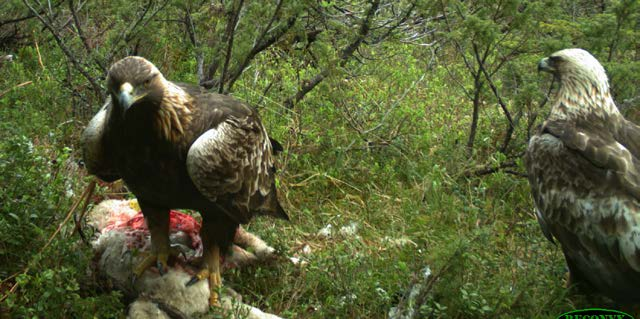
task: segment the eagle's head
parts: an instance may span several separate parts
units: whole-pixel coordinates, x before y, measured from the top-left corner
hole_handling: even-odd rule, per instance
[[[160,104],[167,86],[167,82],[157,68],[149,61],[141,57],[130,56],[122,59],[112,65],[108,72],[107,83],[109,93],[112,97],[112,99],[121,109],[123,113],[137,103],[142,101],[149,102],[153,104]]]
[[[604,115],[618,112],[610,96],[608,78],[603,67],[595,57],[583,49],[573,48],[558,51],[541,60],[538,65],[538,70],[551,73],[561,83],[551,115],[564,118],[582,114],[589,114]]]

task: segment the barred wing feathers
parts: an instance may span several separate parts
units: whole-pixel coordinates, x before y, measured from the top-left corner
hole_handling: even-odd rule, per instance
[[[271,138],[269,138],[256,113],[249,107],[218,95],[207,94],[199,98],[211,100],[209,105],[216,105],[203,113],[204,121],[210,123],[210,128],[197,138],[188,151],[186,162],[188,174],[198,190],[212,202],[225,203],[219,199],[230,199],[232,207],[223,207],[232,218],[240,223],[247,223],[254,214],[262,214],[289,219],[278,203],[276,194],[274,157]]]
[[[550,240],[553,235],[561,244],[573,278],[579,280],[585,280],[605,293],[619,300],[639,300],[636,290],[640,283],[640,214],[638,160],[634,154],[615,138],[606,128],[590,126],[579,122],[573,125],[560,121],[547,121],[539,133],[530,140],[526,160],[532,192],[538,212],[537,216],[544,233]]]

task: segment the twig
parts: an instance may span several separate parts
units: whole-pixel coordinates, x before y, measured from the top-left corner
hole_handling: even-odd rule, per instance
[[[327,67],[318,74],[311,79],[303,82],[302,86],[294,96],[290,97],[283,103],[287,109],[293,109],[294,105],[303,99],[307,93],[311,91],[314,88],[323,80],[329,75],[329,70]]]
[[[272,45],[284,35],[294,26],[297,19],[297,15],[292,16],[294,17],[289,18],[286,24],[272,32],[266,40],[263,39],[267,32],[268,26],[265,30],[263,34],[261,34],[249,53],[245,57],[241,63],[237,66],[232,74],[229,78],[229,82],[225,91],[226,92],[230,91],[233,85],[256,55]],[[276,12],[272,18],[272,20],[269,24],[270,26],[275,17]]]
[[[477,47],[474,42],[473,49],[474,47],[474,54],[479,65],[480,71],[482,72],[499,104],[508,122],[507,132],[506,132],[504,140],[499,150],[501,153],[505,153],[513,135],[515,128],[514,122],[512,117],[505,103],[499,93],[496,86],[491,78],[478,54]],[[499,69],[494,69],[492,73],[494,74]]]
[[[36,50],[38,57],[38,62],[44,72],[45,68],[45,67],[43,63],[41,55],[38,44],[37,39],[34,39],[34,42]]]
[[[360,26],[356,39],[352,42],[340,52],[338,65],[343,68],[349,59],[353,56],[354,53],[360,46],[364,42],[365,38],[369,33],[371,28],[371,23],[380,5],[380,0],[374,0],[371,5],[365,17]],[[303,84],[296,94],[286,99],[284,104],[288,109],[292,109],[294,105],[304,98],[306,94],[316,87],[317,85],[329,75],[329,68],[325,68],[318,74],[311,79],[303,81]]]
[[[268,93],[272,87],[275,82],[276,81],[271,81],[266,87],[263,91],[256,105],[259,106],[261,105],[264,99],[264,98]]]
[[[90,244],[84,235],[81,225],[82,220],[86,214],[86,210],[90,201],[92,195],[93,195],[97,183],[94,177],[85,191],[86,195],[83,207],[80,212],[79,219],[74,216],[75,226],[74,231],[78,233],[82,240],[85,244],[90,245]]]
[[[225,60],[219,82],[219,86],[218,93],[224,93],[224,83],[227,73],[231,57],[233,47],[235,32],[236,27],[238,23],[240,13],[244,4],[244,0],[240,0],[239,3],[238,8],[233,15],[231,20],[228,22],[226,31],[227,37],[227,44],[226,51]]]
[[[199,84],[204,80],[204,54],[201,48],[197,37],[195,28],[189,7],[185,7],[185,20],[184,22],[187,33],[196,53],[197,75]]]
[[[428,73],[424,73],[418,80],[412,82],[412,84],[406,89],[405,90],[399,98],[395,99],[394,103],[389,107],[387,109],[381,120],[377,125],[372,128],[366,130],[362,133],[366,134],[370,133],[378,129],[383,125],[391,111],[395,109],[400,103],[400,102],[404,100],[406,96],[410,91],[414,89],[417,84],[423,81],[423,80],[427,74]]]
[[[528,175],[511,170],[506,170],[504,169],[517,167],[515,160],[510,160],[493,166],[487,165],[483,167],[473,170],[469,170],[461,174],[465,177],[480,176],[492,174],[502,170],[510,174],[523,177],[522,176],[526,177]]]
[[[372,43],[369,44],[374,44],[378,43],[382,41],[386,38],[390,36],[393,32],[405,23],[411,15],[417,4],[417,1],[413,1],[409,7],[400,19],[395,19],[397,20],[395,24],[390,27],[388,27],[386,32],[382,35],[376,39],[370,42]]]
[[[117,40],[112,43],[116,44],[120,43],[119,45],[114,45],[112,49],[105,60],[106,61],[112,61],[113,57],[130,41],[137,35],[136,29],[140,26],[145,17],[146,17],[155,1],[153,0],[149,0],[146,4],[142,13],[136,20],[131,23],[129,27],[125,29]],[[169,0],[167,0],[151,13],[149,17],[146,22],[142,24],[143,27],[147,25],[154,17],[168,5]],[[120,42],[125,42],[123,44]]]
[[[69,8],[71,12],[74,24],[77,32],[86,51],[89,56],[91,56],[98,66],[106,73],[107,70],[103,63],[99,59],[95,58],[94,53],[93,55],[93,50],[90,46],[88,40],[85,35],[80,23],[73,0],[69,0]],[[79,7],[81,8],[85,3],[81,3]]]
[[[463,255],[463,253],[469,249],[470,243],[475,242],[479,239],[482,234],[477,234],[466,243],[462,242],[453,254],[448,257],[443,266],[439,269],[437,273],[413,277],[410,287],[398,303],[395,308],[394,314],[388,317],[394,319],[410,319],[415,318],[420,315],[417,310],[428,301],[428,298],[436,283],[456,264],[455,261]]]
[[[16,88],[19,88],[33,83],[32,81],[28,81],[19,84],[11,88],[5,90],[1,92],[0,93],[0,97],[4,96],[6,94],[12,90]]]
[[[20,22],[31,19],[36,17],[37,16],[32,13],[25,16],[18,18],[0,21],[0,27],[1,27],[7,24],[11,24]],[[54,8],[56,8],[62,4],[63,3],[62,1],[54,5]],[[45,13],[45,10],[44,10],[39,13],[41,14]]]
[[[90,83],[93,88],[94,92],[100,97],[104,100],[104,95],[103,91],[96,81],[84,68],[76,58],[71,52],[69,48],[65,45],[57,31],[52,25],[48,22],[31,6],[27,0],[23,0],[23,2],[29,9],[42,23],[45,27],[47,29],[50,31],[59,47],[75,67]]]

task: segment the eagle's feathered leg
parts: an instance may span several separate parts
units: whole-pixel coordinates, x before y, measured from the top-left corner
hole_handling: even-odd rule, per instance
[[[577,292],[588,295],[592,293],[593,289],[588,283],[588,282],[575,264],[575,262],[571,259],[566,257],[566,252],[565,255],[565,260],[568,268],[567,279],[565,287],[573,289]]]
[[[140,277],[145,270],[155,264],[162,276],[168,269],[167,263],[170,255],[177,255],[176,251],[171,249],[169,239],[169,209],[156,208],[141,201],[139,203],[148,228],[150,232],[151,246],[151,251],[134,269],[134,278]]]
[[[187,284],[187,287],[197,282],[206,278],[209,280],[210,294],[210,305],[219,305],[219,299],[218,292],[222,285],[221,272],[221,256],[225,256],[229,250],[233,242],[234,237],[239,224],[235,222],[222,213],[214,212],[204,212],[203,217],[202,226],[200,232],[203,245],[203,256],[201,262],[200,269],[191,279]]]

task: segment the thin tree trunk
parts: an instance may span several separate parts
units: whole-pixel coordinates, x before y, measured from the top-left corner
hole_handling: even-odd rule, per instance
[[[470,157],[472,156],[474,146],[475,138],[477,131],[480,103],[480,96],[482,88],[484,83],[481,79],[481,72],[479,69],[474,76],[474,84],[473,107],[473,112],[472,119],[469,136],[466,147],[467,149],[467,156]]]

